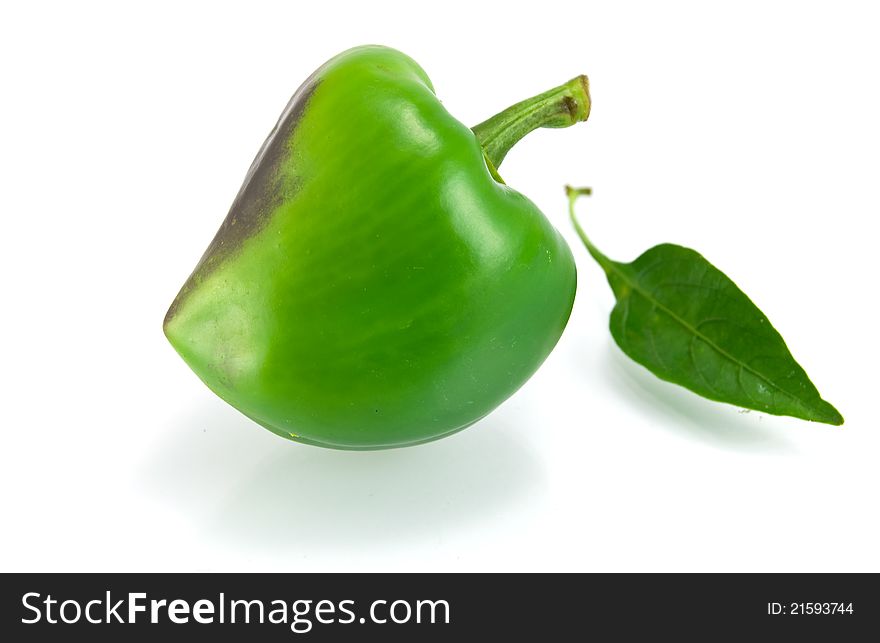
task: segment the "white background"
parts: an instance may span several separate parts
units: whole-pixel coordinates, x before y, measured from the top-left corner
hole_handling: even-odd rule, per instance
[[[260,3],[29,4],[0,14],[0,203],[2,207],[2,405],[0,570],[583,570],[880,571],[877,285],[876,239],[880,209],[880,107],[878,18],[870,3],[602,3],[542,3]],[[249,421],[208,392],[168,345],[160,329],[166,308],[219,226],[254,155],[292,92],[326,58],[361,43],[383,43],[403,50],[423,65],[449,111],[470,126],[516,101],[585,72],[590,76],[594,106],[589,122],[567,130],[536,132],[512,151],[501,169],[507,183],[531,197],[568,238],[577,256],[580,284],[573,316],[557,349],[527,385],[488,418],[454,437],[416,448],[372,453],[335,452],[283,441]],[[843,429],[738,411],[658,381],[619,353],[606,328],[613,301],[608,285],[568,227],[563,183],[593,185],[596,195],[579,206],[591,237],[612,257],[627,261],[662,240],[695,247],[728,273],[764,309],[821,391],[847,418]]]

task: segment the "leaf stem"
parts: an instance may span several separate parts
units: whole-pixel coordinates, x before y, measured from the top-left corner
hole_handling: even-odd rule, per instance
[[[614,262],[605,255],[591,242],[576,215],[574,205],[579,196],[588,196],[592,195],[592,189],[588,187],[575,188],[566,184],[565,191],[569,201],[569,216],[576,231],[589,253],[606,272],[613,269]]]

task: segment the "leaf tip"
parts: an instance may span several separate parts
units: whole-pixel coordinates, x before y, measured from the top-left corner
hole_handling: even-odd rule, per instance
[[[823,399],[820,412],[816,417],[816,421],[835,426],[840,426],[844,424],[844,419],[840,412],[832,405]]]

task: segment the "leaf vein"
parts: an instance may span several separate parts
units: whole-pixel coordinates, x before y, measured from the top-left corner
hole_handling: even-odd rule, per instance
[[[700,339],[695,335],[693,335],[688,345],[688,351],[690,360],[696,372],[707,387],[715,394],[723,397],[723,393],[719,392],[717,388],[708,380],[697,362],[694,351],[694,344]]]
[[[725,359],[739,367],[740,371],[746,371],[764,382],[771,388],[808,410],[813,409],[809,400],[805,400],[782,388],[762,373],[736,358],[688,322],[682,318],[643,288],[641,283],[631,278],[622,270],[614,266],[615,271],[621,279],[629,285],[633,292],[638,294],[652,304],[652,311],[659,309],[680,325],[698,337]],[[656,344],[652,334],[652,345],[656,354]],[[743,389],[741,379],[738,372],[737,379]],[[746,392],[747,396],[752,399],[750,395]]]

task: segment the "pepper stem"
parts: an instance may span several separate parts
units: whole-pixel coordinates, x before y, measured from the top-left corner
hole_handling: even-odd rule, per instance
[[[581,75],[560,86],[516,104],[472,128],[488,159],[494,168],[498,168],[511,148],[522,138],[536,129],[544,127],[553,128],[562,128],[571,126],[578,122],[587,120],[590,112],[591,104],[588,79],[585,75]]]

